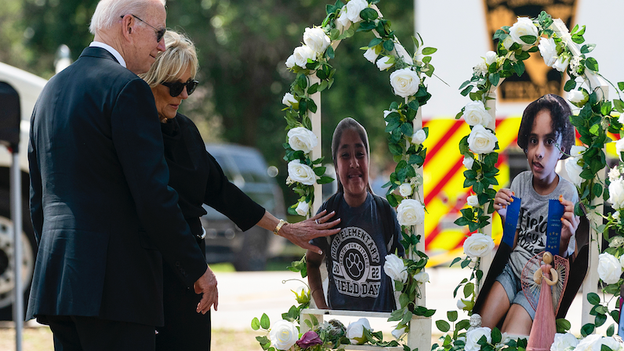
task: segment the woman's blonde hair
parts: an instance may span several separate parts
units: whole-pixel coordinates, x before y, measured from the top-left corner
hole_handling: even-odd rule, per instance
[[[191,78],[194,78],[198,69],[198,62],[195,47],[191,40],[183,34],[168,30],[164,36],[166,50],[157,56],[155,61],[147,73],[139,75],[152,88],[164,82],[171,82],[179,78],[190,66],[191,74]]]

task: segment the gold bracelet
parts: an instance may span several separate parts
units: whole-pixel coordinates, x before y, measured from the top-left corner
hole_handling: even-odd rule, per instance
[[[279,222],[273,230],[273,232],[274,234],[279,236],[278,232],[279,232],[282,227],[286,224],[290,224],[288,222],[282,219],[281,218]]]

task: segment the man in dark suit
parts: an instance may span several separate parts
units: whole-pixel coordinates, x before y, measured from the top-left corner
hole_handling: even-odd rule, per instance
[[[204,313],[217,304],[216,279],[210,270],[177,205],[177,195],[167,184],[169,175],[163,156],[163,145],[159,122],[152,92],[146,83],[136,75],[147,71],[159,52],[164,50],[165,13],[164,0],[101,0],[95,11],[90,28],[95,37],[90,47],[86,48],[76,62],[52,78],[43,90],[33,112],[28,153],[31,179],[31,216],[39,246],[27,316],[49,325],[53,331],[56,350],[152,350],[154,346],[154,326],[163,324],[162,297],[162,260],[168,263],[188,287],[204,295],[196,311]]]

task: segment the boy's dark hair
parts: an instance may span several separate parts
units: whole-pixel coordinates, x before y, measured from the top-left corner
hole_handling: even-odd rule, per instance
[[[575,144],[575,131],[570,121],[570,117],[572,113],[568,103],[560,96],[553,94],[547,94],[530,103],[524,111],[518,133],[517,144],[521,148],[526,152],[528,148],[528,142],[535,116],[542,110],[549,110],[551,117],[551,125],[553,130],[556,134],[561,136],[561,143],[559,147],[563,154],[560,159],[566,159],[569,155],[571,146]]]
[[[340,146],[340,142],[342,135],[345,130],[352,129],[357,132],[365,147],[367,152],[367,159],[370,165],[370,150],[368,138],[367,133],[364,127],[359,123],[351,117],[347,117],[340,121],[334,131],[332,139],[332,156],[335,169],[337,173],[337,153]],[[339,177],[336,175],[338,186],[337,192],[344,192],[344,188],[340,181]],[[369,183],[367,187],[368,192],[373,193]]]

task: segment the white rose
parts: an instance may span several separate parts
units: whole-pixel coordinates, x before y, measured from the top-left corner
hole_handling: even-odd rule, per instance
[[[300,160],[294,160],[288,163],[288,172],[290,179],[294,182],[299,182],[305,185],[313,185],[316,181],[316,176],[312,168],[307,165],[300,163]]]
[[[397,209],[397,218],[400,225],[405,226],[415,225],[422,224],[425,216],[424,207],[421,202],[413,199],[404,199],[399,205]]]
[[[305,68],[308,59],[314,60],[316,59],[316,55],[314,51],[309,47],[306,45],[305,45],[295,48],[293,55],[294,57],[295,64],[300,67]]]
[[[330,39],[320,27],[313,28],[305,28],[303,39],[306,46],[307,46],[315,52],[320,54],[324,53],[327,48],[330,44]]]
[[[478,196],[476,195],[472,195],[467,197],[467,204],[470,206],[475,207],[479,206]]]
[[[474,163],[474,159],[471,157],[464,157],[463,164],[464,165],[466,169],[471,170]]]
[[[394,63],[391,57],[389,56],[384,56],[378,60],[376,64],[380,71],[382,71],[388,69],[394,65]]]
[[[291,106],[294,104],[298,103],[298,102],[294,96],[290,93],[286,93],[283,98],[282,101],[283,104],[287,106]]]
[[[463,310],[466,306],[466,305],[462,299],[458,299],[456,305],[459,310]]]
[[[556,44],[552,38],[542,38],[538,46],[540,52],[547,66],[552,67],[558,58]]]
[[[507,36],[503,41],[503,45],[506,50],[510,50],[509,49],[514,43],[514,41],[512,37],[511,36]]]
[[[574,158],[570,158],[565,161],[565,168],[568,175],[568,177],[573,184],[578,187],[580,186],[584,179],[580,177],[580,173],[581,173],[583,169],[582,168],[578,163],[578,159],[573,157]]]
[[[302,151],[305,153],[309,153],[318,143],[318,139],[316,135],[310,130],[304,127],[295,127],[297,128],[290,129],[287,134],[288,142],[294,151]]]
[[[415,94],[418,90],[420,81],[418,77],[417,73],[407,68],[394,71],[390,76],[390,81],[396,95],[400,96],[405,98]]]
[[[552,67],[556,69],[560,72],[565,72],[566,69],[570,61],[570,57],[560,56],[557,60],[553,65]]]
[[[494,249],[495,245],[491,237],[480,233],[475,233],[468,237],[465,241],[463,246],[465,254],[471,258],[484,257],[490,254],[493,249]]]
[[[570,153],[571,157],[578,157],[582,155],[586,150],[586,148],[585,146],[581,146],[573,145],[572,147],[571,145]]]
[[[298,331],[294,323],[284,320],[279,320],[271,329],[269,335],[272,344],[276,349],[281,350],[288,350],[292,346],[293,346],[298,339]]]
[[[609,186],[609,195],[610,193],[609,201],[613,206],[613,208],[617,210],[624,209],[624,179],[618,179],[612,182]]]
[[[578,344],[578,340],[573,334],[569,333],[556,333],[554,339],[554,341],[550,349],[552,351],[565,351],[574,349]]]
[[[356,321],[349,324],[346,331],[346,336],[351,342],[351,344],[363,344],[367,340],[364,336],[364,329],[372,330],[370,326],[369,321],[365,318],[361,318]]]
[[[584,99],[585,101],[585,96],[583,92],[578,90],[573,90],[568,93],[568,100],[573,103],[581,103]]]
[[[492,51],[488,51],[485,56],[485,62],[488,66],[495,62],[496,62],[498,56],[497,56],[496,52]]]
[[[591,334],[584,338],[580,340],[580,341],[574,350],[575,351],[591,351],[594,344],[599,344],[599,340],[602,339],[602,336],[597,334]]]
[[[384,270],[387,276],[393,280],[400,281],[406,283],[408,274],[405,268],[404,261],[400,258],[394,254],[390,254],[385,257]]]
[[[412,188],[411,184],[407,183],[400,184],[399,191],[401,195],[401,196],[406,197],[411,195],[412,193]]]
[[[348,19],[354,23],[357,23],[363,20],[360,16],[360,12],[364,9],[368,7],[368,2],[365,0],[351,0],[346,4],[347,10],[346,12],[347,14]]]
[[[309,211],[309,203],[305,201],[301,201],[303,202],[299,202],[297,207],[296,210],[297,214],[298,214],[301,216],[307,216]]]
[[[479,76],[482,76],[488,73],[488,68],[486,62],[483,60],[485,59],[481,59],[477,65],[473,67],[473,72]]]
[[[491,341],[491,329],[487,327],[482,327],[480,328],[476,328],[466,333],[465,351],[479,351],[482,347],[477,343],[484,335],[486,338],[488,343],[492,342]]]
[[[286,61],[285,64],[287,67],[288,68],[293,68],[296,64],[294,55],[290,55]]]
[[[375,52],[377,51],[376,50],[373,46],[373,48],[369,47],[366,51],[363,56],[370,62],[374,64],[379,54]]]
[[[599,262],[597,270],[599,277],[603,281],[608,284],[613,284],[618,282],[622,271],[622,267],[618,259],[612,255],[607,253],[603,253],[599,255]]]
[[[403,328],[395,328],[391,333],[395,339],[399,340],[406,332],[405,327],[401,327]]]
[[[406,49],[400,44],[399,43],[395,43],[395,49],[398,56],[402,58],[408,65],[413,65],[413,61]],[[423,55],[418,53],[422,52],[419,50],[416,56],[418,56],[416,58],[418,62],[421,62],[422,60]]]
[[[616,146],[616,151],[618,155],[617,156],[621,158],[621,153],[624,152],[624,137],[616,141],[615,148]]]
[[[492,119],[491,115],[487,111],[482,101],[471,101],[465,106],[464,110],[463,117],[467,124],[471,126],[480,125],[487,127],[491,123]]]
[[[426,272],[422,271],[414,275],[414,280],[422,284],[429,282],[429,274]]]
[[[485,154],[489,153],[493,151],[497,142],[496,136],[489,130],[488,130],[481,125],[475,125],[472,130],[468,138],[468,142],[470,150],[475,153],[481,154]]]
[[[524,42],[521,38],[523,36],[533,36],[537,41],[538,33],[538,29],[529,18],[524,17],[520,17],[516,23],[510,28],[510,36],[513,40],[515,42],[521,45],[523,50],[525,51],[531,48],[536,42],[528,43]]]
[[[602,345],[604,345],[610,348],[611,350],[616,351],[620,350],[622,345],[616,340],[612,337],[604,337],[597,341],[599,342],[594,343],[592,347],[592,351],[601,351],[602,347]]]
[[[348,17],[346,9],[346,7],[343,7],[340,14],[336,20],[336,27],[341,33],[349,28],[351,24],[351,22]]]
[[[424,130],[421,129],[417,131],[412,135],[412,143],[416,145],[420,145],[421,144],[426,140],[427,136]]]

